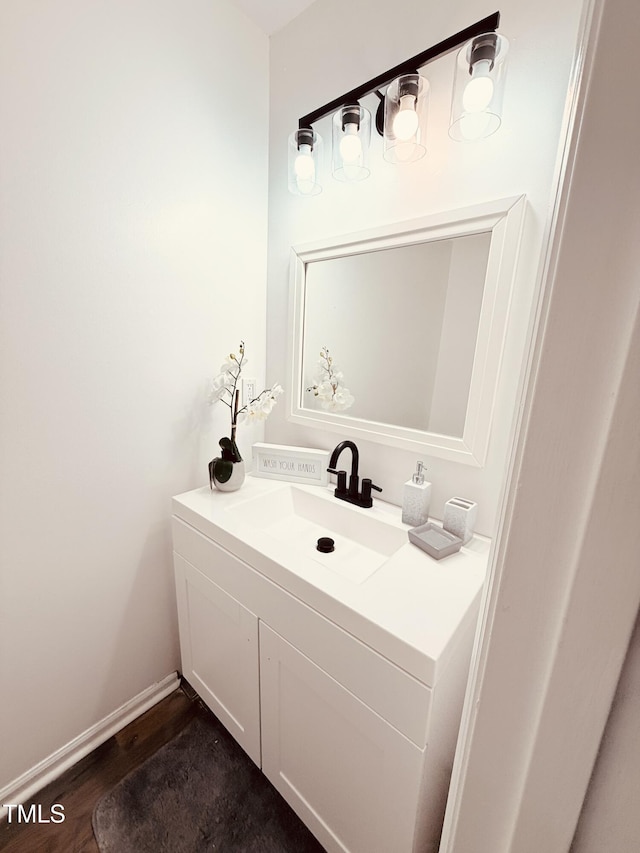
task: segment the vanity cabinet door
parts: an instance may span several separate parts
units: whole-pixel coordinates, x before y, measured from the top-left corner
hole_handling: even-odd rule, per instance
[[[424,752],[353,695],[326,672],[260,621],[262,770],[328,851],[356,853],[410,853],[413,849],[414,832]]]
[[[259,657],[258,646],[258,620],[255,615],[181,557],[174,553],[181,653],[183,674],[206,703],[256,764],[260,766]]]

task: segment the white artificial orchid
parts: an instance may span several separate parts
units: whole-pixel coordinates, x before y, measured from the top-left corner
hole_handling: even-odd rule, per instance
[[[231,410],[231,439],[235,442],[237,424],[245,420],[264,420],[271,411],[277,399],[283,392],[282,386],[277,383],[270,388],[265,389],[253,399],[247,402],[243,407],[239,408],[239,399],[240,393],[239,384],[242,371],[248,360],[245,355],[244,342],[240,341],[238,355],[231,353],[221,366],[219,374],[213,379],[209,399],[210,405],[222,400]]]
[[[228,374],[224,373],[221,373],[212,380],[211,389],[209,396],[209,402],[212,404],[222,399],[226,392],[232,388],[232,383]]]
[[[306,390],[313,393],[322,408],[333,412],[344,411],[353,405],[355,399],[348,389],[343,385],[344,376],[342,371],[337,370],[327,347],[323,347],[318,362],[318,374],[314,383]]]
[[[238,423],[244,420],[255,421],[265,420],[271,412],[278,398],[285,391],[280,384],[276,383],[270,389],[266,389],[253,400],[248,403],[244,408],[238,412]]]
[[[340,411],[348,409],[355,402],[353,395],[346,389],[340,389],[340,388],[335,391],[332,401],[328,404],[331,411]]]

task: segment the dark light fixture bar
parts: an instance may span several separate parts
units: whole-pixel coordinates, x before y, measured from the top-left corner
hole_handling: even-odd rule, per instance
[[[471,39],[481,34],[494,31],[498,28],[500,19],[500,12],[496,12],[491,15],[405,61],[299,119],[298,125],[299,129],[311,128],[312,124],[330,114],[334,113],[340,107],[357,103],[360,99],[382,87],[387,85],[400,75],[417,72],[419,68],[431,61],[447,53]]]

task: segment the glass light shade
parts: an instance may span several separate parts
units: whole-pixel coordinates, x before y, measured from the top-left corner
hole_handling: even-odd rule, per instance
[[[289,135],[288,146],[288,188],[293,195],[310,196],[319,194],[322,190],[320,180],[322,141],[321,136],[311,129],[300,129]]]
[[[509,44],[506,38],[496,33],[488,33],[477,36],[465,45],[457,54],[449,133],[451,138],[458,141],[473,141],[487,137],[496,132],[501,125],[503,96],[506,73],[506,60]]]
[[[394,163],[412,162],[421,158],[426,152],[426,136],[429,90],[429,82],[418,74],[407,74],[396,79],[389,86],[385,95],[383,156],[388,161]]]
[[[369,164],[369,152],[371,132],[371,113],[366,109],[357,104],[341,107],[334,115],[332,123],[332,172],[335,179],[342,181],[359,181],[368,177],[370,173]]]

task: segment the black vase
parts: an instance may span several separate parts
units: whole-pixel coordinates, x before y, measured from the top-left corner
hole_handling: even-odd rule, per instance
[[[241,487],[245,478],[245,465],[234,438],[223,437],[219,442],[221,449],[221,456],[215,458],[208,464],[210,487],[223,491],[235,491]]]

